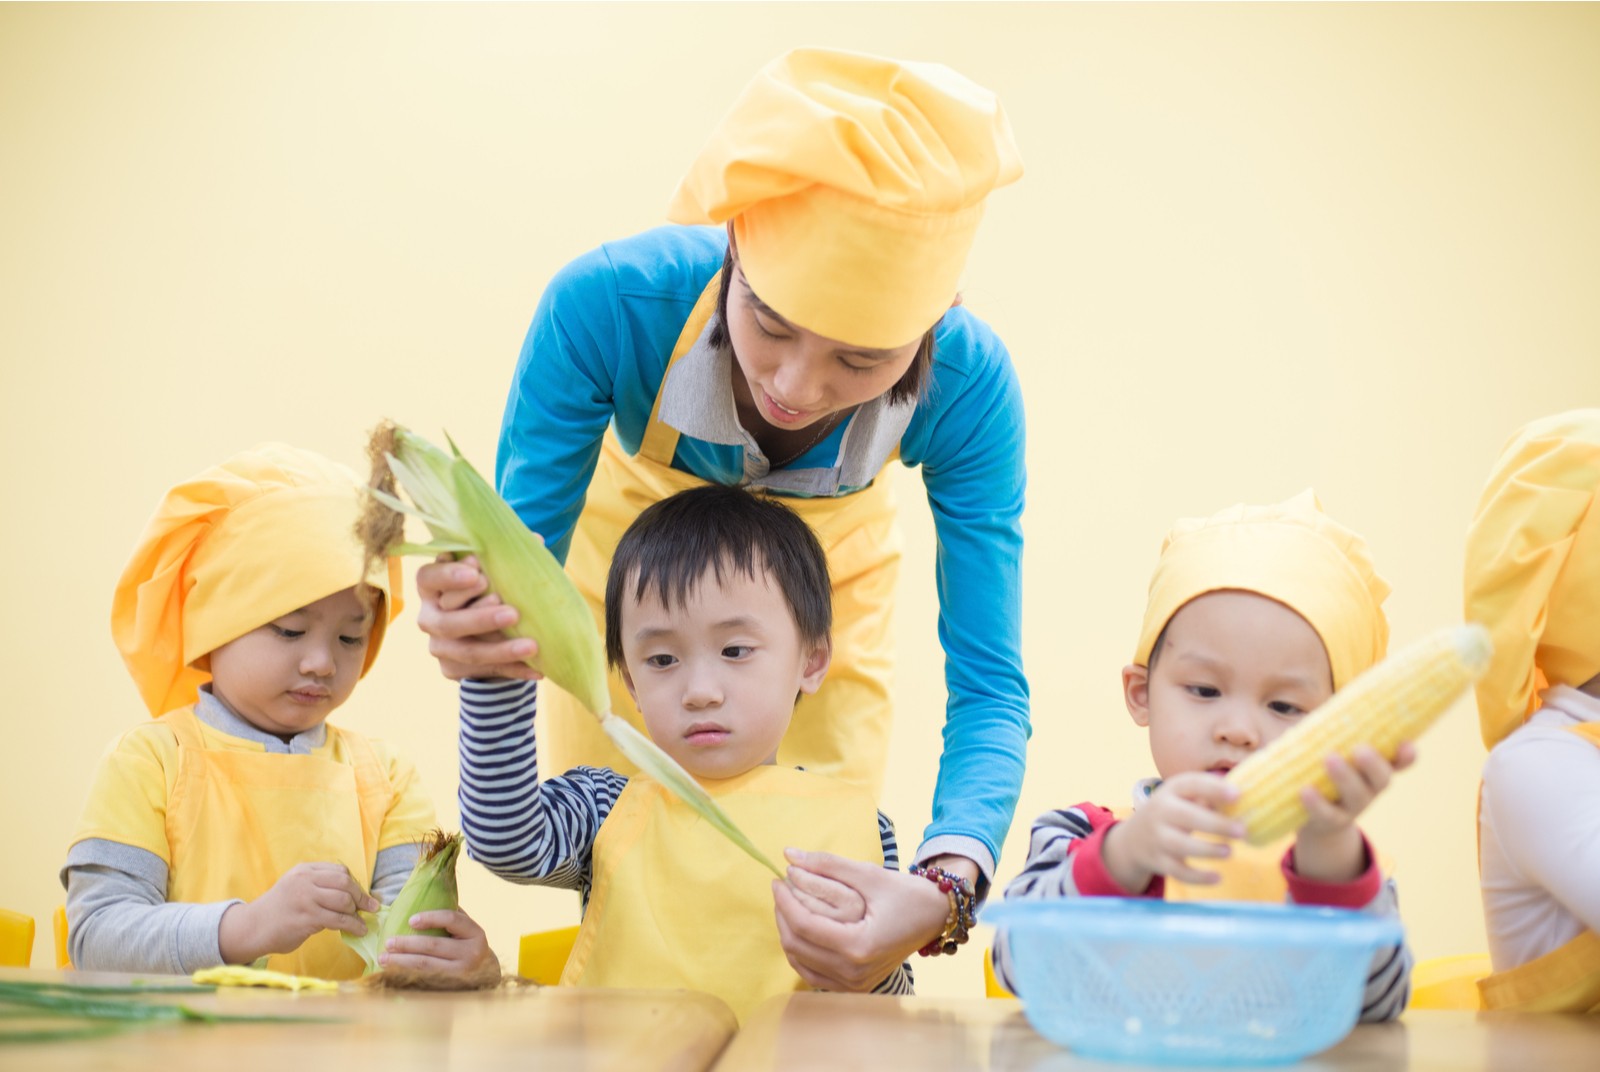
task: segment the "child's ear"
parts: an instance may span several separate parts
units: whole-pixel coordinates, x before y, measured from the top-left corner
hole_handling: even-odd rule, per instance
[[[806,693],[815,693],[821,685],[831,662],[831,638],[825,638],[812,649],[803,667],[803,674],[800,684],[801,692]]]
[[[1125,703],[1134,723],[1142,727],[1148,727],[1150,721],[1149,700],[1149,671],[1148,667],[1130,663],[1122,669],[1122,680]]]

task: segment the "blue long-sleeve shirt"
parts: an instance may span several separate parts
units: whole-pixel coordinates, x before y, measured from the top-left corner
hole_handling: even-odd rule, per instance
[[[990,877],[1019,795],[1029,726],[1028,691],[1020,656],[1021,524],[1025,486],[1023,405],[1019,383],[1005,347],[987,326],[960,306],[951,309],[938,325],[931,378],[899,440],[899,459],[921,469],[937,538],[938,635],[946,657],[947,703],[944,744],[929,826],[917,860],[950,851],[973,858]],[[662,227],[585,253],[557,274],[540,301],[519,358],[502,424],[497,462],[498,488],[520,517],[564,561],[608,425],[630,455],[638,451],[672,351],[697,298],[722,267],[727,235],[719,228]],[[682,435],[672,465],[710,482],[736,485],[746,480],[745,447]]]

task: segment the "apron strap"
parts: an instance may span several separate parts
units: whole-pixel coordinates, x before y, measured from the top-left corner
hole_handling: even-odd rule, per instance
[[[715,311],[720,288],[721,274],[719,270],[705,287],[693,307],[676,343],[656,396],[639,452],[640,456],[670,468],[679,436],[678,431],[660,421],[659,412],[668,377],[677,361],[694,346]]]

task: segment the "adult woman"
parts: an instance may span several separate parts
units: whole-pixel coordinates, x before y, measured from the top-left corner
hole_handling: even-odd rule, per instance
[[[502,427],[497,475],[503,495],[555,551],[598,612],[606,565],[621,530],[645,505],[694,482],[748,483],[784,496],[817,531],[830,556],[836,619],[834,666],[820,693],[801,703],[778,759],[881,788],[889,724],[890,615],[900,553],[885,468],[892,457],[922,468],[939,540],[940,627],[950,697],[933,820],[917,856],[979,883],[990,876],[1020,788],[1029,714],[1019,652],[1020,522],[1024,481],[1021,395],[1005,349],[989,329],[957,305],[957,283],[988,192],[1022,171],[1003,111],[991,94],[946,68],[825,50],[797,50],[768,65],[746,89],[678,189],[670,215],[679,224],[726,224],[726,228],[666,227],[598,249],[565,268],[547,289],[526,340]],[[883,976],[879,969],[941,933],[946,897],[917,877],[868,875],[827,857],[807,860],[778,896],[779,925],[798,971],[814,985],[857,990]],[[530,643],[483,635],[506,624],[511,610],[478,600],[482,577],[468,566],[436,564],[421,571],[422,622],[448,677],[525,676]],[[540,701],[547,770],[594,761],[627,769],[587,718],[550,687]],[[824,902],[850,901],[828,876],[865,894],[868,914],[845,931]],[[625,689],[613,680],[614,710],[632,712]]]

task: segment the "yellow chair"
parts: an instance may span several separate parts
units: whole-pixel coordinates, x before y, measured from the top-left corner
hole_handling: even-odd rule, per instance
[[[557,985],[573,946],[580,927],[575,926],[525,934],[521,937],[519,945],[518,975],[542,985]]]
[[[1491,973],[1492,967],[1488,954],[1465,954],[1433,958],[1419,962],[1413,968],[1408,1009],[1435,1009],[1476,1011],[1482,1009],[1477,982]]]
[[[54,935],[55,953],[55,968],[60,969],[72,969],[68,949],[68,928],[66,912],[64,906],[57,906],[53,914],[52,921]]]
[[[1015,995],[1006,989],[998,980],[993,969],[990,947],[985,947],[983,954],[983,966],[986,997],[992,998],[1015,999]]]
[[[35,922],[33,917],[5,909],[0,909],[0,966],[28,968],[31,964],[31,955],[35,932]]]

